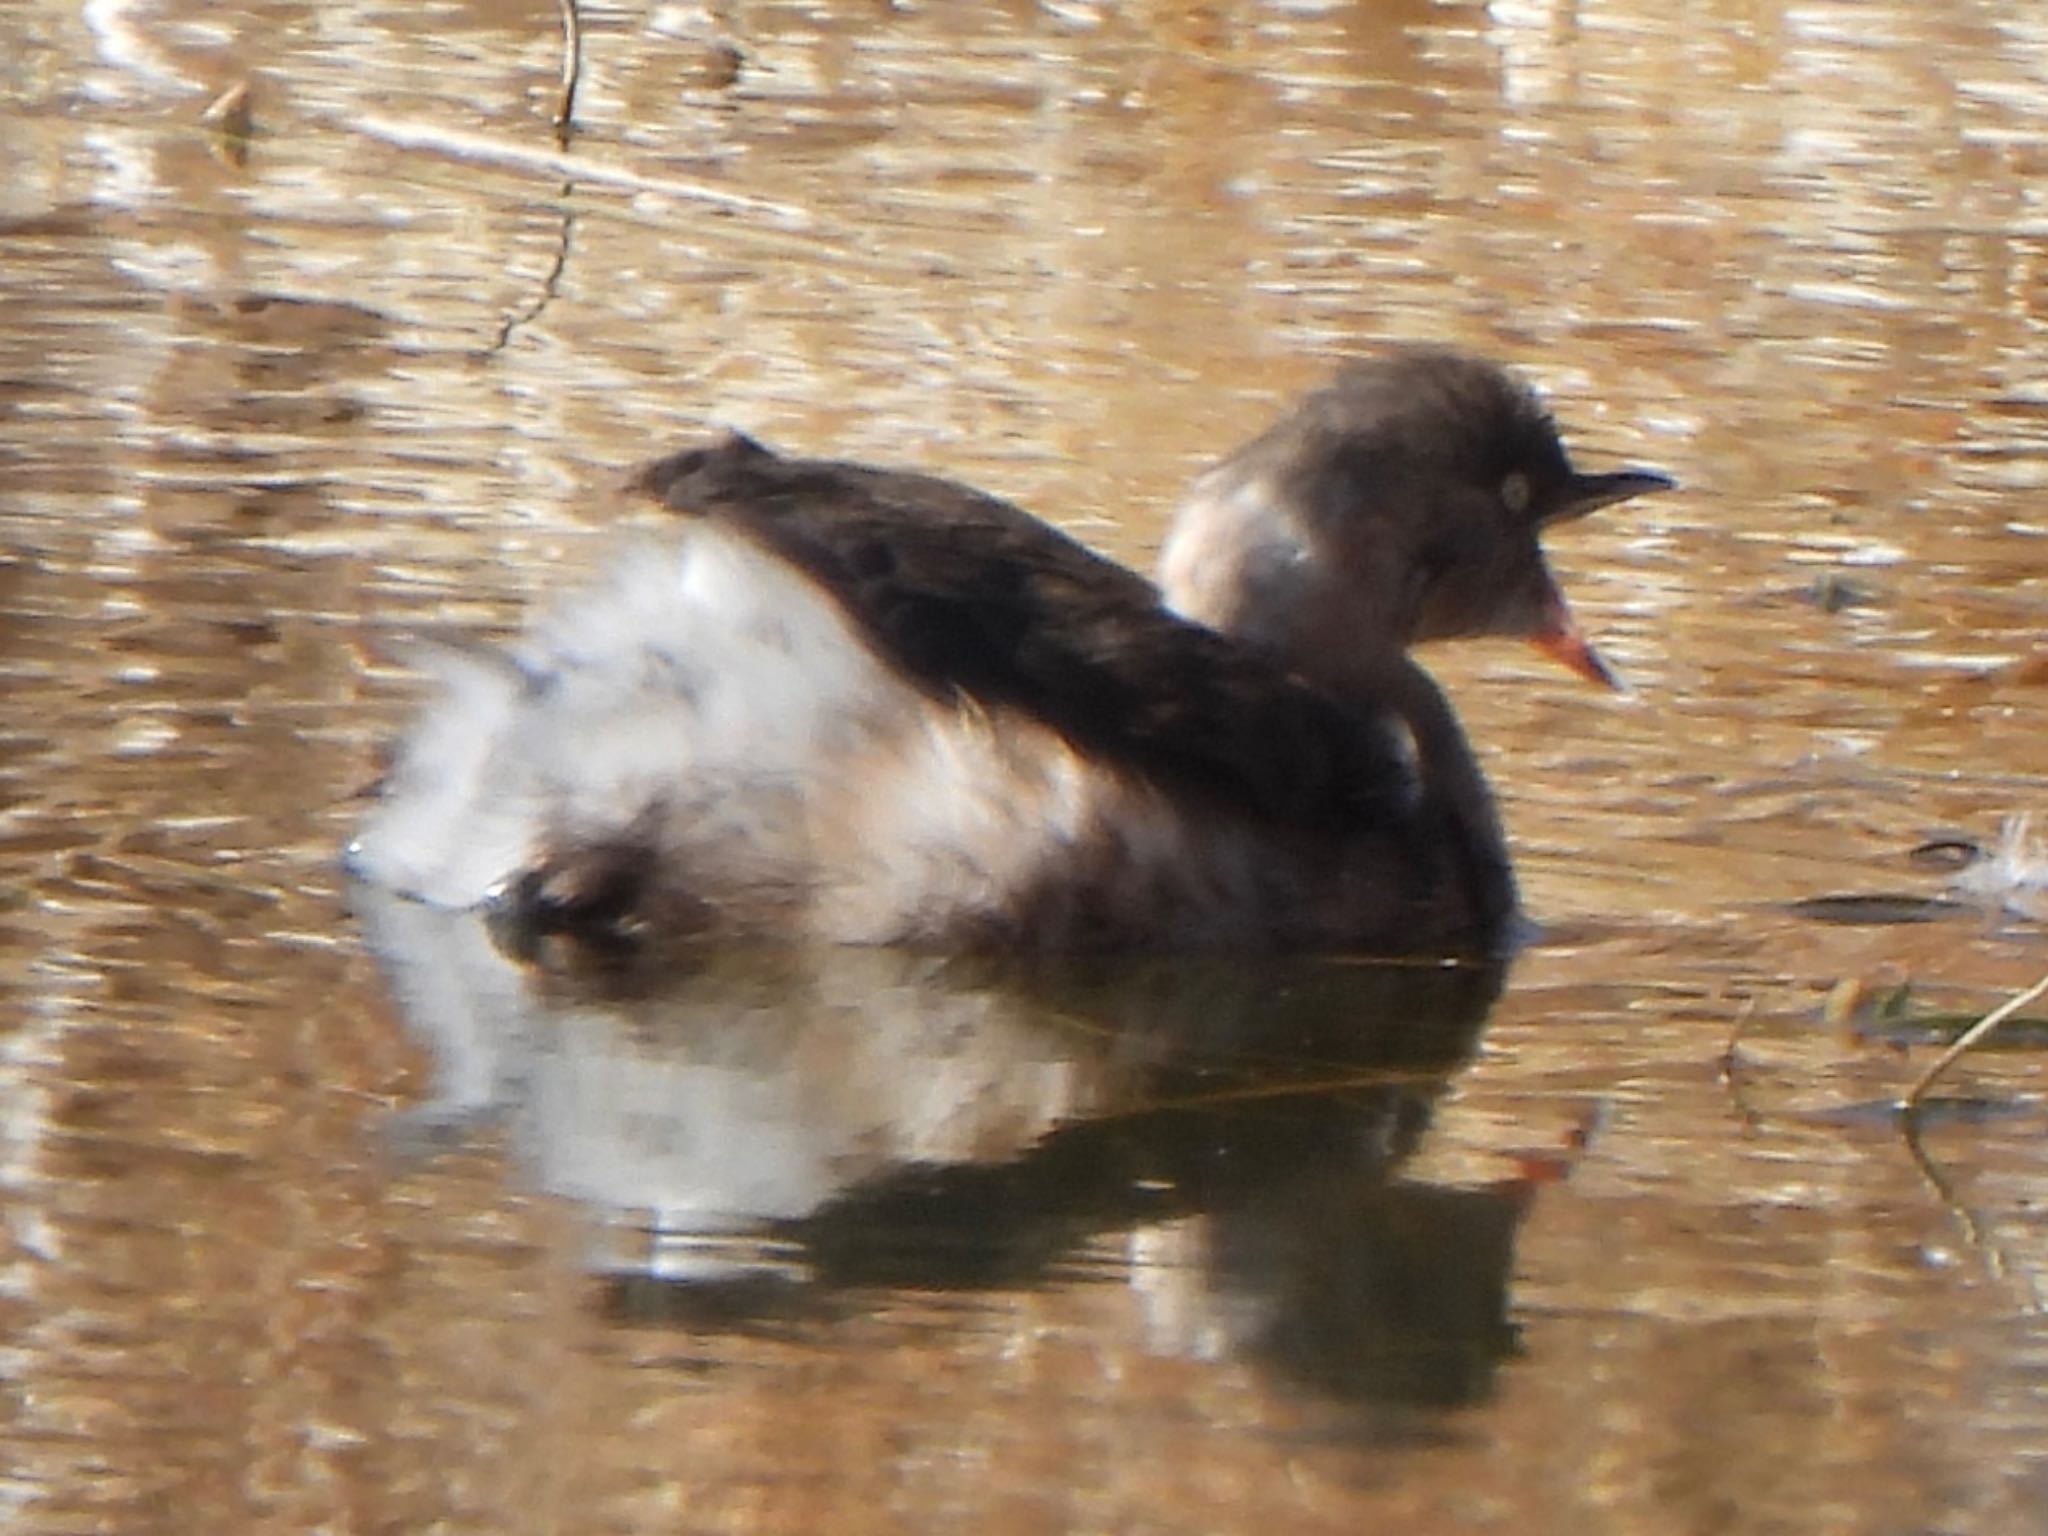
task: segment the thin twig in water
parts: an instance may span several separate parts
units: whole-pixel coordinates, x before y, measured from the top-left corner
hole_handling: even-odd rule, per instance
[[[1963,1199],[1921,1143],[1918,1123],[1908,1109],[1903,1141],[1919,1173],[1934,1191],[1941,1204],[1961,1226],[1967,1244],[1978,1257],[1989,1277],[2001,1283],[2012,1283],[2016,1269],[2006,1249],[1988,1225]],[[2030,1271],[2023,1271],[2028,1311],[2038,1314],[2044,1311],[2044,1298]]]
[[[577,0],[558,0],[564,36],[564,50],[560,86],[553,122],[558,147],[567,150],[573,131],[573,116],[581,69],[582,35]]]
[[[482,349],[481,356],[488,357],[504,350],[510,343],[514,334],[539,318],[555,300],[571,254],[576,226],[576,214],[573,207],[562,208],[560,228],[551,265],[533,299],[524,307],[505,316],[490,344]],[[560,193],[565,200],[573,191],[573,184],[564,184]]]
[[[1752,996],[1745,999],[1731,1027],[1718,1062],[1718,1076],[1728,1093],[1733,1106],[1748,1130],[1755,1131],[1761,1123],[1761,1119],[1746,1101],[1743,1079],[1743,1061],[1739,1048],[1741,1038],[1756,1010],[1756,998]]]
[[[1922,1075],[1900,1102],[1899,1109],[1909,1127],[1916,1125],[1924,1096],[1933,1084],[1960,1057],[1975,1046],[2015,1013],[2048,993],[2048,975],[2044,975],[2034,984],[1993,1009],[1963,1032]]]
[[[1756,1002],[1753,996],[1744,1000],[1725,1040],[1719,1063],[1720,1075],[1724,1081],[1732,1081],[1738,1073],[1740,1065],[1739,1050],[1740,1038],[1755,1011]]]
[[[555,299],[570,256],[575,229],[576,214],[571,202],[576,182],[565,179],[557,193],[562,203],[560,228],[552,263],[534,299],[524,308],[505,317],[491,343],[481,351],[487,358],[502,351],[509,345],[514,333],[538,319]],[[573,130],[573,115],[581,64],[581,26],[576,0],[558,0],[562,21],[564,44],[560,89],[552,122],[559,151],[568,151]]]

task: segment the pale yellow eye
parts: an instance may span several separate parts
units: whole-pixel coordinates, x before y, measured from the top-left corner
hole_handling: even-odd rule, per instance
[[[1518,470],[1508,474],[1501,483],[1499,490],[1500,499],[1510,513],[1517,516],[1525,515],[1530,505],[1531,491],[1527,476]]]

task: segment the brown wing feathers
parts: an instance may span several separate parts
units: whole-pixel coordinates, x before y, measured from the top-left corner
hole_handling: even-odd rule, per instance
[[[1168,613],[1151,584],[1007,502],[934,477],[827,461],[787,459],[737,433],[710,445],[683,451],[646,466],[630,484],[678,513],[718,519],[804,571],[845,607],[879,655],[925,690],[1026,710],[1076,745],[1173,787],[1210,794],[1268,817],[1291,822],[1377,821],[1412,803],[1414,774],[1387,715],[1359,715],[1283,672],[1261,651]]]

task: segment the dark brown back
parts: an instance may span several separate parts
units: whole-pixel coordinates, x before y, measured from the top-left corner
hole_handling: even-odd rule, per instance
[[[1026,711],[1076,746],[1178,791],[1198,793],[1264,818],[1303,824],[1392,824],[1410,811],[1418,792],[1411,758],[1388,710],[1346,704],[1288,674],[1267,653],[1167,612],[1152,584],[1005,501],[935,477],[831,461],[785,459],[742,435],[657,460],[636,475],[631,486],[681,514],[719,520],[803,571],[841,603],[881,658],[927,693]]]

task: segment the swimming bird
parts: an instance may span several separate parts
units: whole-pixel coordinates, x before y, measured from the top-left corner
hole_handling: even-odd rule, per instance
[[[737,432],[656,460],[630,483],[667,512],[659,535],[629,550],[596,585],[546,609],[506,648],[421,646],[415,659],[442,687],[403,743],[347,856],[357,877],[445,907],[489,904],[521,929],[695,940],[741,938],[1014,950],[1229,948],[1399,952],[1501,949],[1514,931],[1515,886],[1492,798],[1448,702],[1408,651],[1420,641],[1487,634],[1527,637],[1595,681],[1610,677],[1574,622],[1538,544],[1544,529],[1672,482],[1648,470],[1576,471],[1536,393],[1494,363],[1446,348],[1402,346],[1350,364],[1197,480],[1174,517],[1156,585],[1010,503],[929,474],[782,455]]]

